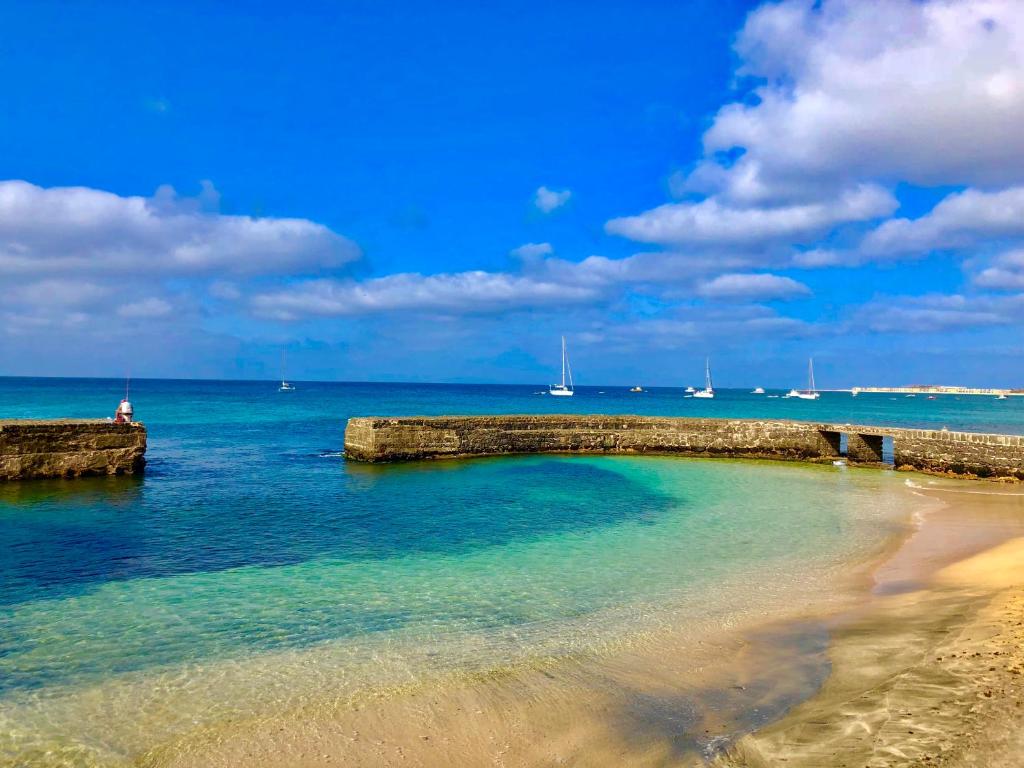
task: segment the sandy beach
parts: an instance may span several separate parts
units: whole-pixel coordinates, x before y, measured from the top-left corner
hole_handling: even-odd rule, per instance
[[[933,521],[926,520],[917,535],[880,571],[879,596],[860,609],[835,619],[829,655],[833,670],[821,691],[777,722],[742,739],[715,762],[717,766],[760,768],[767,766],[1024,766],[1024,683],[1024,538],[1017,536],[959,560],[965,552],[985,546],[1018,528],[1024,499],[1017,490],[967,483],[929,492],[950,503]],[[884,594],[887,590],[916,582],[919,588],[898,594]],[[955,562],[930,570],[948,557]]]
[[[1024,658],[1024,497],[1016,488],[986,483],[931,481],[913,476],[928,503],[915,531],[865,573],[851,577],[857,585],[841,607],[825,615],[773,614],[759,625],[738,626],[714,639],[668,633],[601,659],[586,658],[505,670],[437,687],[413,689],[341,710],[311,710],[257,722],[227,723],[148,753],[139,763],[148,766],[282,766],[457,765],[716,766],[720,768],[766,768],[770,766],[1010,766],[1024,763],[1024,739],[1019,736]]]

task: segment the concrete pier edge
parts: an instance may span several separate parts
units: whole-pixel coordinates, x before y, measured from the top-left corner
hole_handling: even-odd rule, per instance
[[[622,454],[672,454],[688,456],[727,457],[823,462],[844,458],[852,464],[882,464],[885,439],[891,439],[893,463],[897,468],[961,477],[1024,480],[1024,436],[787,420],[667,417],[623,415],[520,415],[408,417],[350,417],[345,432],[345,454],[348,459],[367,462],[382,462],[478,456],[541,453]],[[846,452],[840,449],[845,434]]]
[[[0,419],[0,481],[7,481],[92,475],[133,474],[144,470],[147,439],[146,427],[142,422],[118,423],[105,419]]]

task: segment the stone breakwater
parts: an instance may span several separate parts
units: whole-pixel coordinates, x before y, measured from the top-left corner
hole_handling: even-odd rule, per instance
[[[145,426],[140,422],[117,424],[107,420],[0,420],[0,481],[90,475],[130,474],[144,469],[147,438]]]
[[[345,434],[345,454],[348,459],[371,462],[531,453],[678,454],[692,456],[754,458],[824,462],[844,457],[852,463],[879,464],[885,461],[884,438],[892,439],[892,462],[899,468],[972,477],[1024,480],[1024,437],[1016,436],[858,425],[771,420],[584,415],[503,415],[388,418],[365,417],[349,419]]]

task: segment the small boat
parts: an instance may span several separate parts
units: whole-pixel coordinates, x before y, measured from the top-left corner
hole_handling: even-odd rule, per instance
[[[813,358],[810,358],[808,372],[809,380],[807,390],[799,390],[793,389],[784,397],[791,398],[809,400],[816,400],[820,398],[820,393],[816,390],[813,369]]]
[[[571,370],[568,359],[565,337],[561,336],[562,348],[562,368],[561,383],[556,385],[549,385],[549,394],[553,396],[573,396],[574,392]],[[568,386],[566,383],[567,371],[568,373]]]
[[[685,392],[691,394],[695,392],[696,391],[694,387],[690,386],[689,386],[685,388]]]
[[[751,394],[765,394],[765,389],[762,387],[757,387],[753,390],[752,390]]]
[[[640,386],[639,385],[637,386],[631,387],[629,391],[633,393],[640,393],[644,392],[644,389]]]
[[[926,398],[929,400],[935,400],[937,399],[935,395],[930,395]]]
[[[1007,396],[1006,395],[1001,393],[995,398],[998,400],[1006,400],[1007,398]]]
[[[709,358],[706,358],[706,375],[705,388],[694,392],[692,396],[696,398],[709,399],[715,398],[711,376]]]
[[[278,391],[281,392],[288,392],[295,391],[295,387],[286,380],[285,371],[285,363],[286,359],[284,350],[282,352],[282,361],[281,365],[282,379]]]

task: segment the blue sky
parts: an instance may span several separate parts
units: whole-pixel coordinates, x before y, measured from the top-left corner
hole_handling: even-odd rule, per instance
[[[298,379],[546,382],[558,364],[558,335],[566,333],[581,382],[676,385],[699,380],[704,355],[711,355],[720,385],[793,385],[813,354],[822,386],[922,381],[1024,386],[1018,330],[1024,304],[1024,13],[1014,2],[708,2],[467,4],[297,3],[287,10],[197,3],[6,3],[0,11],[0,282],[0,374],[258,378],[276,376],[281,349],[288,349],[290,375]]]

